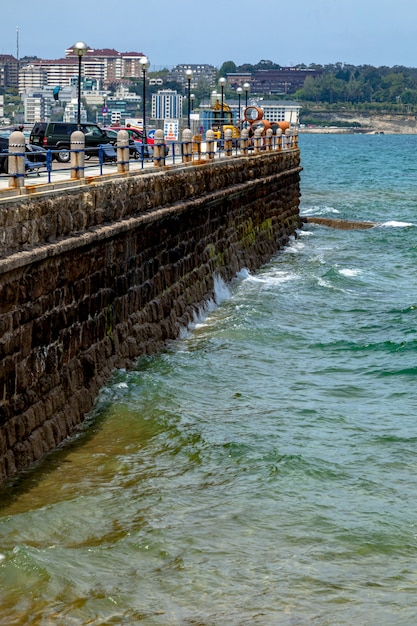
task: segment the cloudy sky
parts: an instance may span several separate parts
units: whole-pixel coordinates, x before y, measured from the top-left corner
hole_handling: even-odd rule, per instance
[[[342,62],[357,65],[361,64],[417,67],[417,3],[413,0],[351,0],[344,2],[340,0],[262,0],[215,0],[200,2],[193,0],[161,0],[142,2],[135,0],[73,0],[69,2],[18,0],[0,0],[0,54],[17,54],[17,27],[19,32],[19,56],[34,55],[46,59],[63,58],[65,49],[78,40],[84,41],[92,48],[113,48],[121,52],[142,52],[149,56],[152,70],[184,63],[208,63],[218,67],[225,61],[232,60],[238,65],[269,59],[281,65]]]

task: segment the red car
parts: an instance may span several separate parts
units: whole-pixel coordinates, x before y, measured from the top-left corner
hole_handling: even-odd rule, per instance
[[[110,128],[115,131],[122,130],[126,130],[129,134],[132,140],[141,144],[143,143],[143,133],[142,129],[130,126],[111,126]],[[148,147],[148,152],[153,155],[154,139],[154,131],[152,130],[146,138],[146,143]],[[165,145],[165,156],[168,156],[169,152],[169,149],[167,145]]]
[[[135,141],[142,143],[143,139],[143,133],[142,129],[139,129],[135,127],[127,126],[110,126],[111,129],[116,131],[120,130],[124,130],[128,132],[131,138]],[[150,145],[154,145],[154,140],[153,136],[147,136],[147,140],[146,143]]]

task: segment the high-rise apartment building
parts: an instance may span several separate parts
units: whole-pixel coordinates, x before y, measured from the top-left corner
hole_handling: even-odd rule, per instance
[[[156,119],[177,119],[183,116],[182,115],[183,101],[184,97],[173,90],[158,90],[157,94],[152,94],[152,111],[151,116]]]

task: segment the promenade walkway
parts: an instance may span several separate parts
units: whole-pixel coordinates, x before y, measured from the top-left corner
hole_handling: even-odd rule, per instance
[[[10,177],[5,173],[0,174],[0,201],[10,197],[23,196],[43,191],[45,185],[55,188],[71,187],[78,186],[98,177],[112,175],[126,175],[126,172],[119,172],[117,162],[101,162],[94,157],[84,162],[84,178],[71,178],[71,169],[70,164],[64,164],[53,161],[49,173],[46,166],[32,171],[27,171],[24,178],[24,186],[20,188],[10,185]],[[227,148],[225,144],[216,141],[206,142],[201,142],[196,150],[196,144],[188,143],[171,144],[169,153],[165,158],[164,167],[178,167],[191,164],[195,161],[225,159],[242,154],[254,154],[263,150],[282,151],[298,149],[297,134],[292,134],[287,137],[272,138],[272,130],[269,137],[261,137],[261,131],[256,131],[254,138],[249,144],[246,136],[246,146],[232,146],[232,140]],[[129,159],[129,173],[137,173],[146,170],[161,171],[153,160]]]
[[[0,175],[0,200],[10,196],[20,195],[26,193],[25,189],[30,187],[32,192],[34,186],[41,186],[45,184],[59,184],[60,187],[66,183],[76,184],[83,183],[83,179],[80,180],[72,179],[69,165],[64,166],[55,162],[54,161],[52,170],[49,174],[45,168],[27,173],[25,177],[25,187],[21,190],[9,186],[9,177],[4,174]],[[85,178],[95,177],[112,174],[117,174],[117,163],[105,163],[101,165],[97,159],[85,163]],[[143,162],[139,160],[132,159],[129,163],[129,172],[137,172],[152,169],[156,169],[153,161],[149,160]],[[174,163],[172,156],[166,159],[166,164],[172,167]],[[181,165],[181,157],[175,157],[175,164]]]

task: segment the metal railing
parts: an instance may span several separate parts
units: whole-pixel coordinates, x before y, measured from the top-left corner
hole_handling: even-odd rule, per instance
[[[0,188],[5,188],[5,182],[11,189],[25,186],[25,178],[34,173],[39,177],[44,174],[38,184],[51,183],[53,178],[62,180],[66,178],[83,180],[90,171],[91,176],[101,176],[116,170],[123,173],[140,169],[160,169],[166,166],[176,166],[184,164],[199,164],[229,157],[259,154],[270,151],[284,151],[298,149],[298,133],[294,131],[278,132],[274,133],[270,130],[263,134],[259,129],[251,136],[244,130],[239,138],[233,139],[230,131],[226,131],[223,137],[217,139],[213,131],[207,131],[205,139],[200,136],[191,136],[191,132],[187,129],[182,134],[182,140],[165,142],[162,131],[156,131],[153,144],[140,144],[135,146],[117,143],[110,152],[108,145],[100,145],[94,149],[84,146],[68,149],[70,165],[57,161],[59,149],[31,152],[22,151],[22,147],[9,141],[9,151],[0,153],[0,171],[3,162],[7,158],[8,172],[0,172]],[[31,187],[35,183],[32,178]]]

